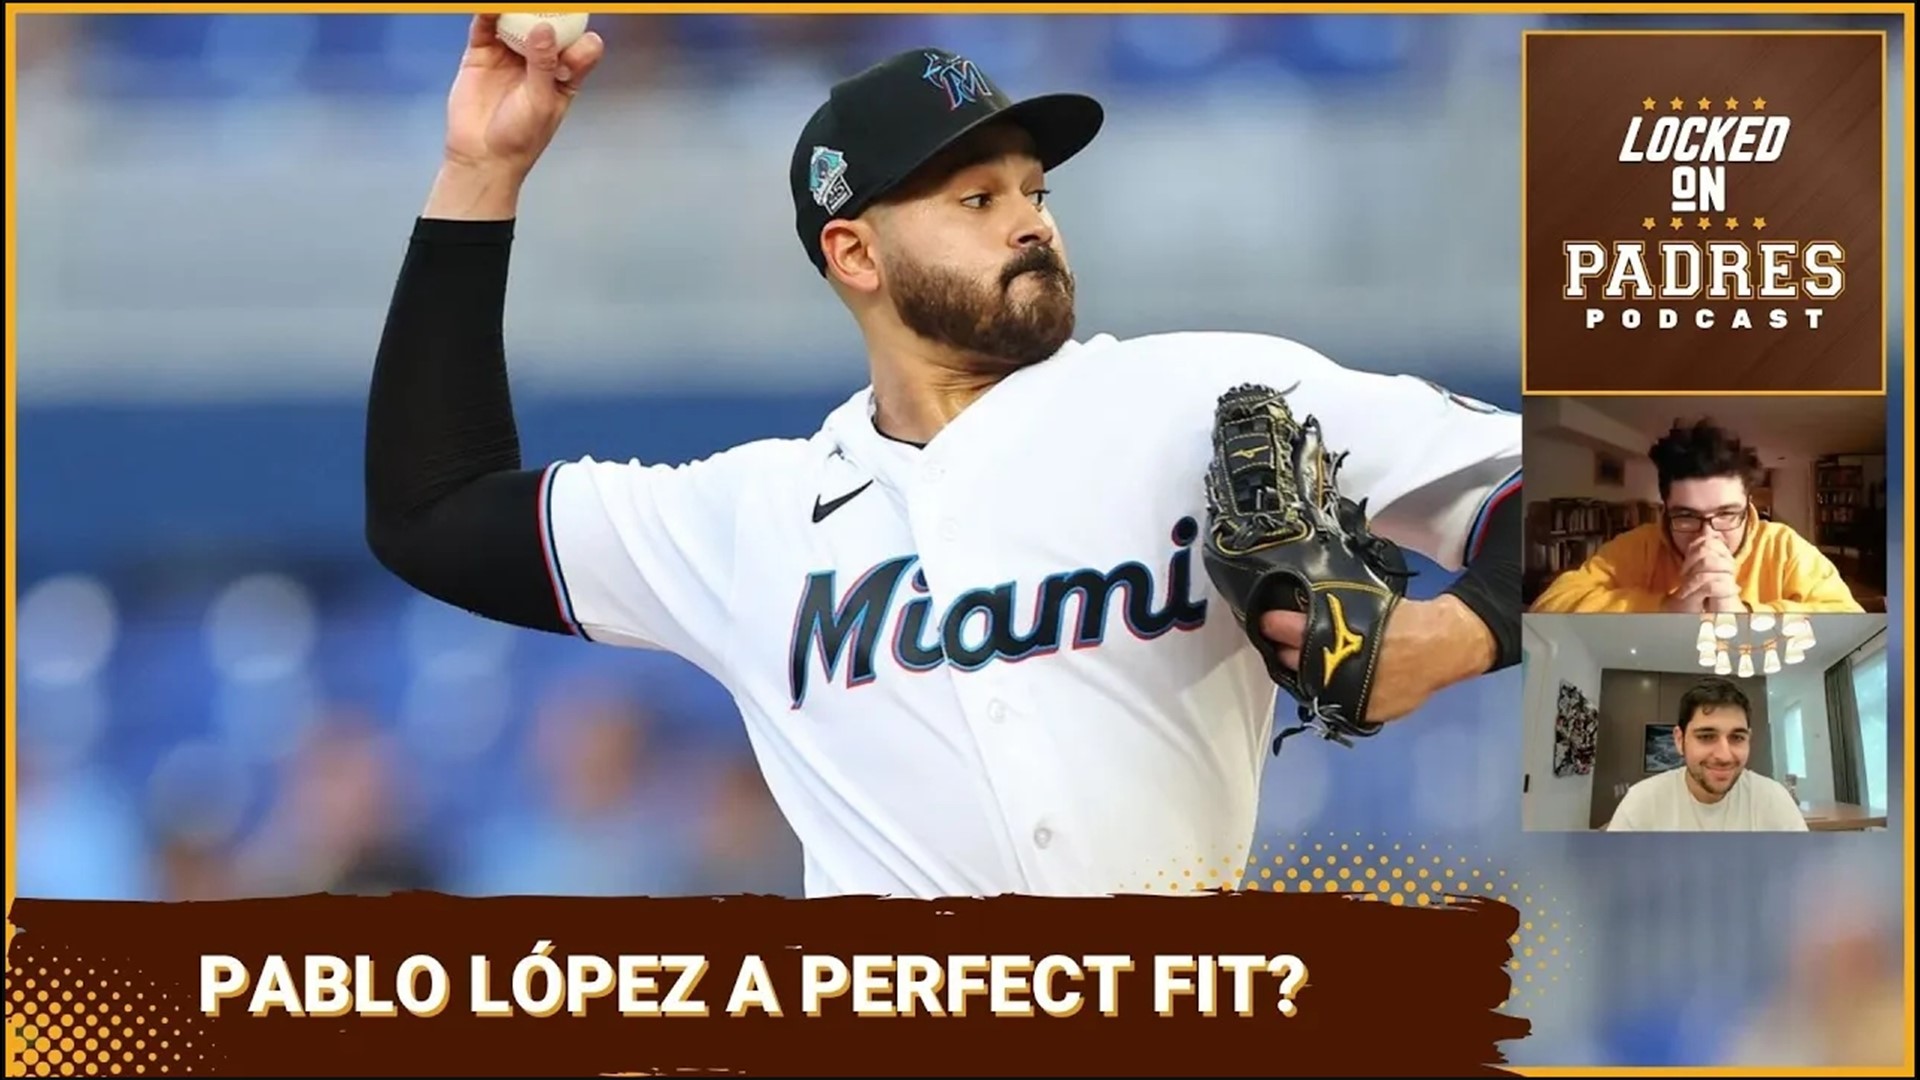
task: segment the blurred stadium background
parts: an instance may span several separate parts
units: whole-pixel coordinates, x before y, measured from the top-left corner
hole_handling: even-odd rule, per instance
[[[463,893],[799,892],[798,846],[766,797],[730,699],[683,661],[494,627],[407,593],[373,564],[358,532],[363,395],[390,285],[437,160],[445,91],[466,30],[464,16],[22,16],[18,28],[18,889],[29,896],[175,899],[422,887]],[[830,81],[898,48],[934,42],[970,55],[1015,95],[1073,86],[1105,98],[1110,122],[1093,151],[1053,176],[1054,204],[1082,282],[1082,332],[1246,328],[1300,338],[1355,366],[1415,372],[1517,409],[1518,47],[1523,27],[1598,25],[1580,18],[1340,16],[596,16],[610,53],[523,200],[507,331],[526,456],[685,460],[758,436],[804,434],[865,378],[857,337],[797,248],[783,176],[793,136]],[[1525,1002],[1536,1034],[1510,1050],[1518,1063],[1899,1062],[1901,875],[1903,771],[1895,764],[1889,832],[1805,838],[1642,838],[1632,845],[1518,831],[1519,671],[1456,689],[1364,753],[1302,747],[1270,766],[1260,840],[1376,836],[1474,851],[1552,895],[1580,961]],[[1902,160],[1904,41],[1891,44],[1892,161]],[[1891,26],[1899,22],[1808,18],[1754,24]]]

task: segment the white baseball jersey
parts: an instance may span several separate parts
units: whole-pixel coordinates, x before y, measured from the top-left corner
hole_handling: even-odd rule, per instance
[[[1695,798],[1686,782],[1686,768],[1677,767],[1637,782],[1630,787],[1608,824],[1608,831],[1692,832],[1733,831],[1810,831],[1807,821],[1792,793],[1778,780],[1744,769],[1728,792],[1716,803],[1704,803]]]
[[[1196,864],[1244,866],[1271,739],[1276,686],[1204,572],[1200,538],[1215,399],[1246,381],[1287,389],[1297,416],[1318,416],[1330,451],[1352,450],[1340,476],[1345,495],[1368,499],[1380,533],[1452,570],[1462,566],[1493,503],[1519,486],[1521,428],[1518,416],[1449,394],[1421,378],[1354,372],[1288,339],[1238,333],[1179,333],[1120,340],[1103,334],[1005,378],[919,449],[876,431],[870,387],[851,396],[811,438],[755,441],[682,466],[578,460],[549,466],[542,502],[557,600],[578,632],[594,642],[671,650],[698,665],[733,693],[771,792],[804,845],[806,894],[964,895],[1136,892]]]

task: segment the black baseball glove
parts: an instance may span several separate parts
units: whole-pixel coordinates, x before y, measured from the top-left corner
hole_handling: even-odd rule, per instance
[[[1385,630],[1411,576],[1399,547],[1371,532],[1364,500],[1357,504],[1339,494],[1336,473],[1347,455],[1329,456],[1314,417],[1297,422],[1282,393],[1260,385],[1242,385],[1221,396],[1216,407],[1212,461],[1205,481],[1209,518],[1203,557],[1210,577],[1266,663],[1271,678],[1298,702],[1300,725],[1280,733],[1273,744],[1275,754],[1288,736],[1311,730],[1345,745],[1377,733],[1382,725],[1365,720]],[[1261,631],[1261,617],[1273,609],[1305,613],[1306,625],[1297,671],[1281,662],[1278,646]]]

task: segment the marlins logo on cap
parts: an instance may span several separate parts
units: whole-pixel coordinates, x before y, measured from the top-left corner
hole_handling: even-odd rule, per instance
[[[1101,128],[1104,114],[1097,100],[1079,93],[1049,93],[1015,102],[975,62],[951,51],[931,46],[901,51],[833,84],[791,145],[786,166],[797,235],[817,271],[828,270],[820,234],[831,220],[858,215],[873,200],[882,198],[939,158],[940,154],[997,117],[1026,129],[1042,167],[1052,170],[1082,150]]]
[[[809,173],[809,186],[813,201],[830,214],[836,211],[852,197],[852,190],[846,179],[847,163],[843,152],[823,146],[815,146],[812,151]]]
[[[950,111],[991,95],[992,90],[985,76],[972,61],[958,56],[929,50],[923,53],[928,65],[921,77],[946,93]]]

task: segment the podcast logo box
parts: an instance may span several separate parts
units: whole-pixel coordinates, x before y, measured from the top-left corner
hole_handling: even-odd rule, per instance
[[[1885,36],[1878,32],[1529,32],[1523,41],[1523,389],[1529,393],[1886,392],[1885,225]]]

